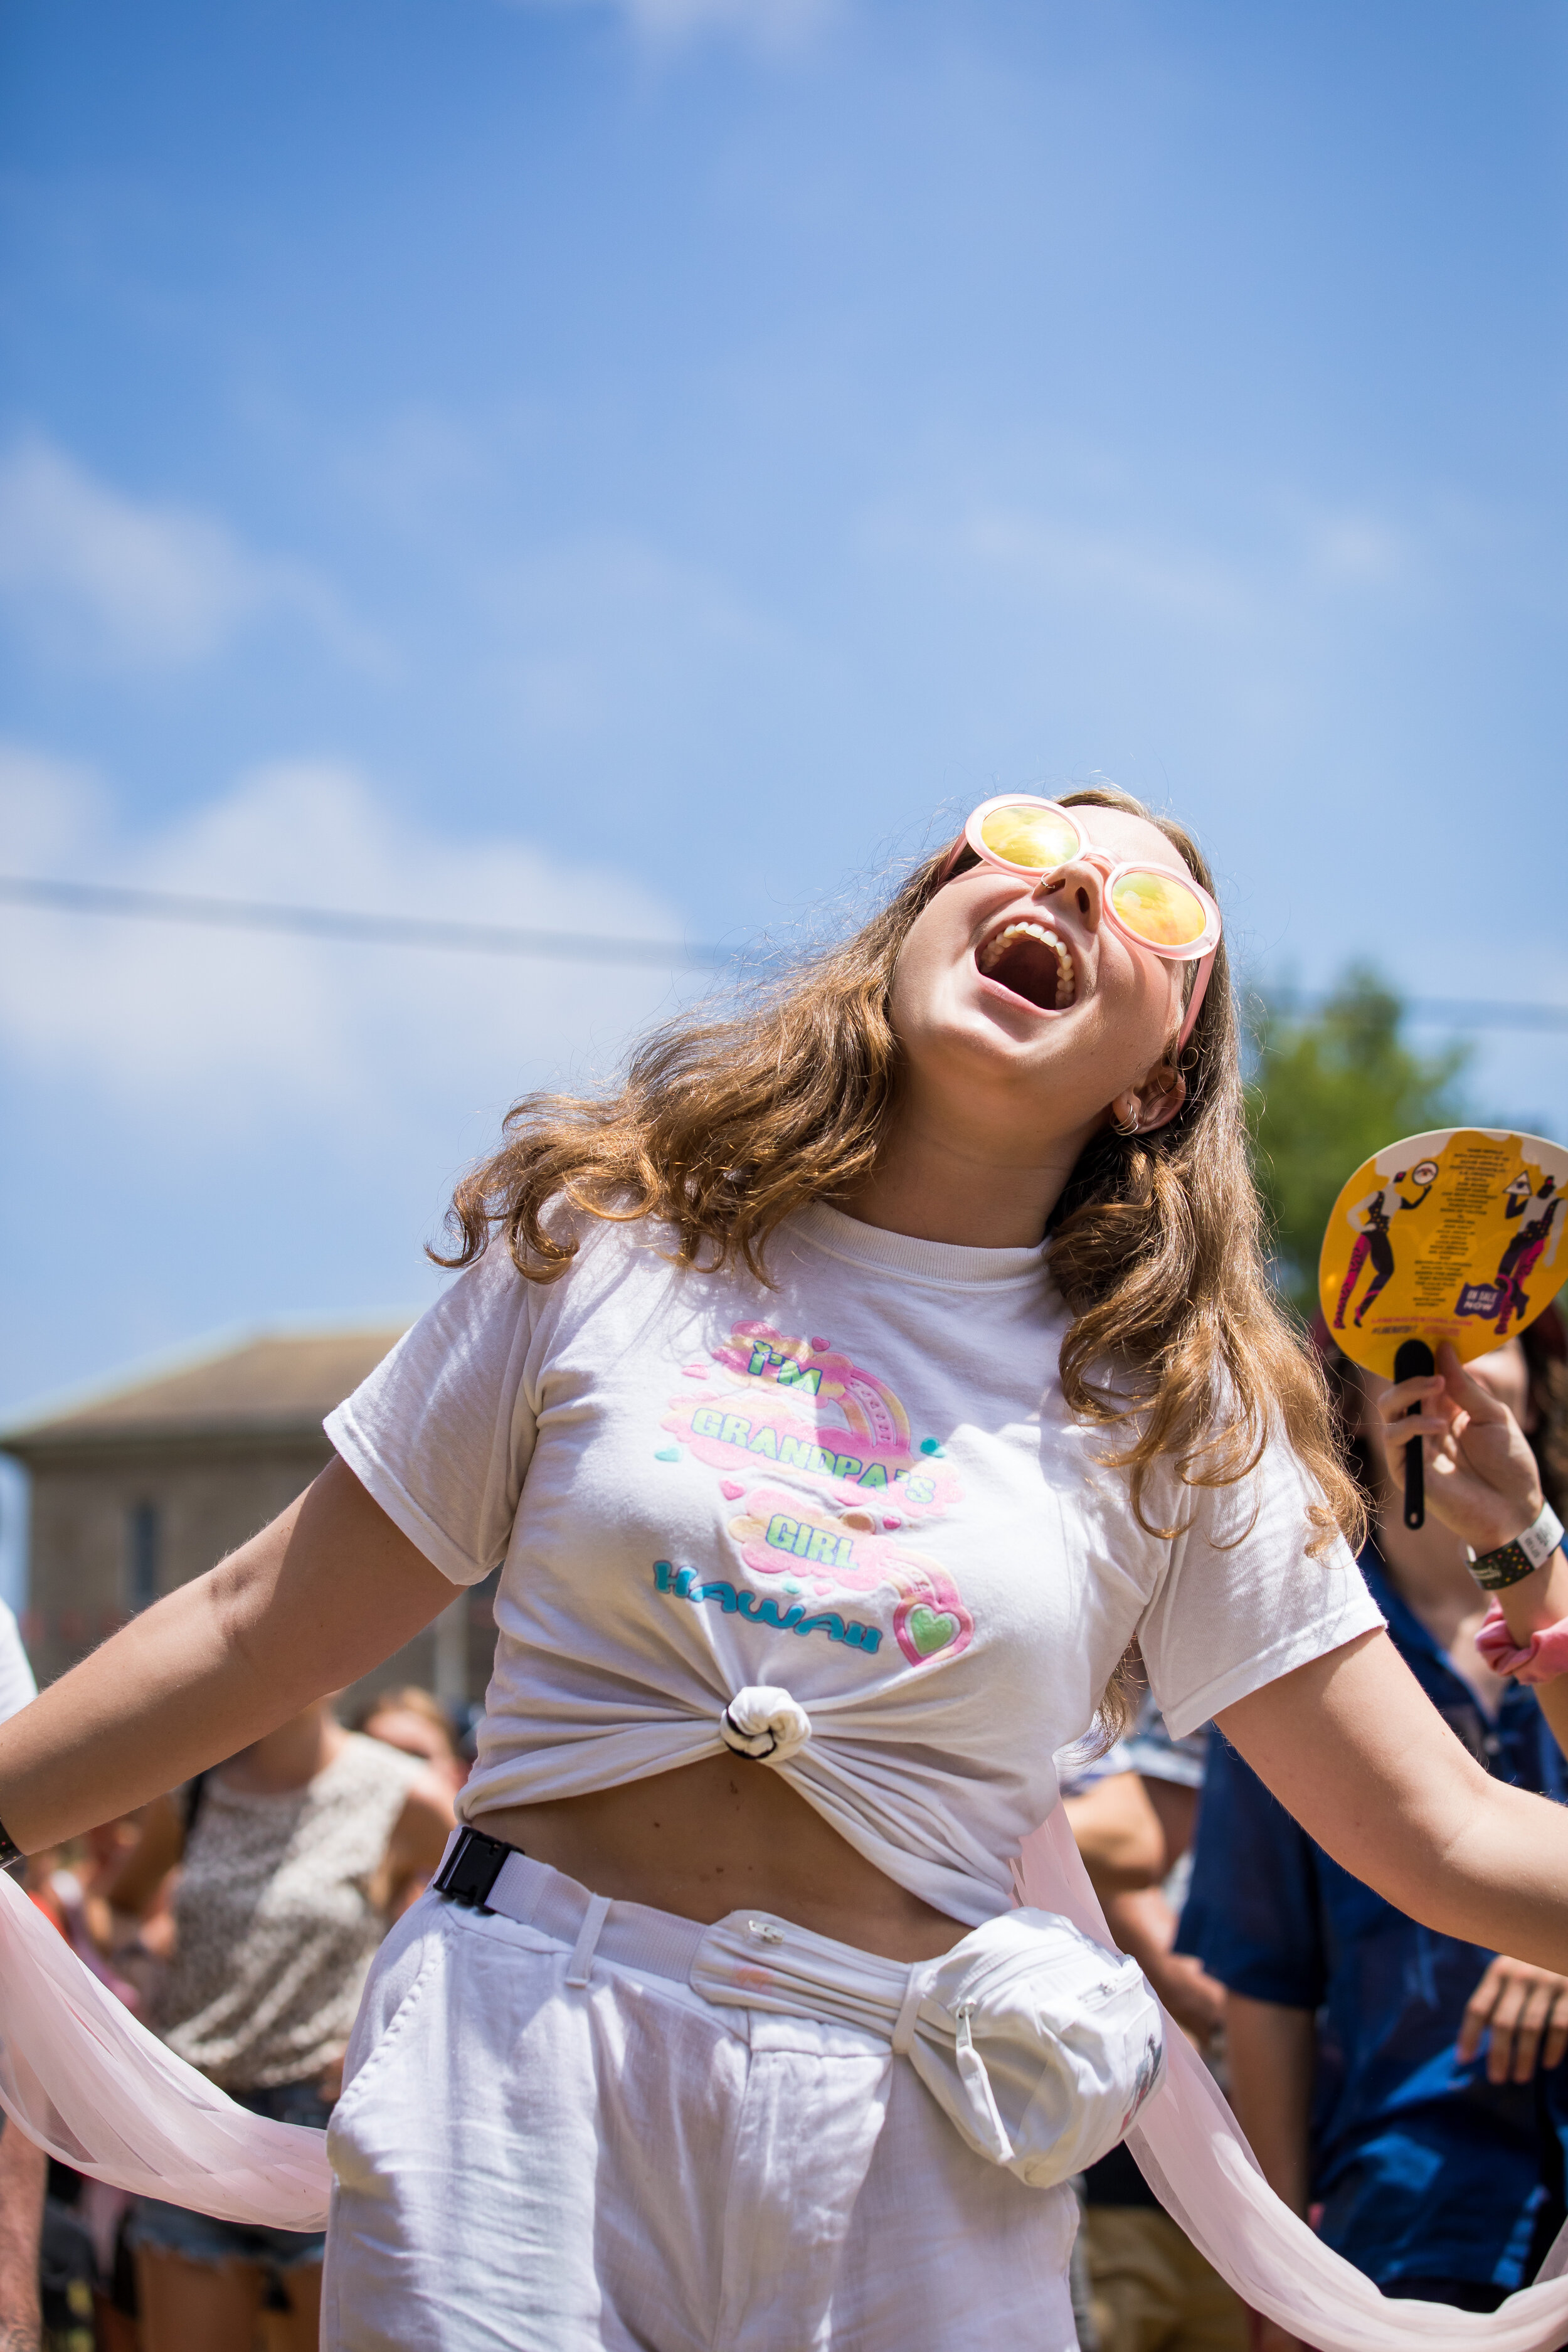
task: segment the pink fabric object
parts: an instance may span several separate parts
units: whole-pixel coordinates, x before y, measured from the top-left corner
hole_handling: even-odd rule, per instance
[[[1500,1601],[1493,1601],[1477,1635],[1477,1648],[1494,1671],[1527,1685],[1538,1685],[1568,1672],[1568,1618],[1538,1630],[1524,1646],[1517,1645],[1506,1622]]]
[[[1270,2190],[1208,2071],[1173,2021],[1166,2017],[1167,2076],[1127,2136],[1127,2144],[1163,2206],[1244,2302],[1321,2352],[1386,2352],[1400,2346],[1428,2352],[1553,2352],[1568,2336],[1568,2229],[1560,2233],[1542,2268],[1542,2282],[1510,2295],[1494,2315],[1474,2315],[1424,2302],[1388,2301],[1366,2277],[1326,2246]],[[1103,1945],[1112,1941],[1059,1804],[1045,1824],[1024,1841],[1017,1877],[1025,1903],[1060,1914]]]
[[[121,2006],[7,1874],[0,1872],[0,2105],[29,2138],[88,2178],[228,2220],[301,2231],[325,2227],[331,2183],[324,2133],[252,2116],[174,2054]]]
[[[90,2178],[232,2220],[307,2231],[325,2225],[331,2182],[324,2134],[250,2116],[172,2053],[117,2003],[10,1878],[0,1873],[0,2103],[26,2135]],[[1495,2315],[1472,2315],[1429,2304],[1386,2301],[1367,2279],[1327,2248],[1272,2194],[1208,2073],[1173,2022],[1167,2019],[1167,2081],[1147,2102],[1127,2142],[1163,2205],[1244,2301],[1321,2352],[1383,2352],[1402,2345],[1422,2352],[1554,2352],[1568,2336],[1568,2228],[1553,2245],[1538,2284],[1510,2296]],[[1025,1843],[1016,1875],[1026,1902],[1061,1915],[1101,1944],[1111,1940],[1060,1807]]]

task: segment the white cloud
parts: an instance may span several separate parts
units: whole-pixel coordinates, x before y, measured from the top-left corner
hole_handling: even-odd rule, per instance
[[[964,562],[1029,587],[1061,594],[1098,594],[1166,616],[1177,614],[1234,625],[1246,612],[1245,583],[1237,572],[1205,550],[1163,541],[1152,533],[1087,526],[996,507],[981,507],[964,515],[955,534],[956,551]]]
[[[37,647],[78,667],[134,671],[184,667],[214,656],[243,628],[270,615],[290,615],[351,658],[374,658],[374,650],[330,588],[304,567],[249,553],[221,521],[174,504],[135,501],[88,472],[68,455],[40,436],[17,441],[0,463],[0,593],[16,627]]]
[[[204,1136],[309,1131],[312,1147],[363,1144],[409,1129],[445,1131],[452,1157],[485,1139],[504,1103],[522,1087],[613,1064],[628,1036],[672,1004],[678,978],[651,969],[364,945],[10,908],[0,938],[0,1046],[37,1077],[101,1097],[144,1125]],[[565,867],[518,839],[460,840],[396,817],[360,773],[324,760],[277,763],[256,771],[153,839],[114,844],[104,802],[72,772],[26,750],[0,753],[0,818],[19,867],[185,892],[674,940],[679,928],[672,909],[641,885],[605,867]],[[482,1131],[472,1140],[458,1126],[479,1114]]]
[[[1258,503],[1250,537],[1224,548],[1213,538],[1162,530],[1147,520],[1092,523],[1041,502],[963,495],[927,508],[892,504],[867,519],[862,542],[873,555],[921,563],[1009,593],[1074,606],[1090,601],[1155,619],[1247,636],[1266,631],[1273,619],[1298,627],[1305,607],[1357,592],[1415,593],[1424,570],[1412,535],[1382,516],[1283,495]]]
[[[736,36],[765,50],[780,51],[795,47],[817,31],[835,12],[838,0],[525,0],[531,7],[594,7],[619,16],[640,40],[652,47],[671,47],[691,38],[716,32]]]

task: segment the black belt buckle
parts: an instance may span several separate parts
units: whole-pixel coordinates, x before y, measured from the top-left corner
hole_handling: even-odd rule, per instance
[[[518,1849],[465,1825],[447,1860],[432,1883],[436,1890],[452,1901],[480,1909],[488,1909],[488,1900],[506,1859]]]

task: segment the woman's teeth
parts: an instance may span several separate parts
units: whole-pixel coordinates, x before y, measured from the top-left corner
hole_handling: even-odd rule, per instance
[[[1071,952],[1062,936],[1050,928],[1033,921],[1019,921],[1008,925],[984,944],[976,959],[981,971],[1020,996],[1044,1009],[1063,1011],[1076,1001],[1077,973]]]

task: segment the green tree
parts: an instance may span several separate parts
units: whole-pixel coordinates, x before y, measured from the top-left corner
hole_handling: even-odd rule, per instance
[[[1402,1001],[1373,970],[1358,964],[1345,970],[1322,1010],[1310,1016],[1294,1016],[1265,1003],[1255,1027],[1257,1059],[1247,1097],[1258,1180],[1273,1227],[1276,1276],[1283,1292],[1305,1318],[1317,1306],[1317,1269],[1323,1234],[1340,1189],[1361,1163],[1400,1137],[1466,1121],[1460,1082],[1472,1049],[1460,1045],[1426,1057],[1401,1040]]]

